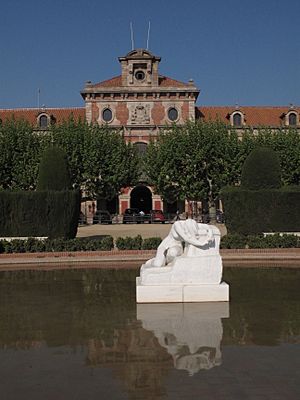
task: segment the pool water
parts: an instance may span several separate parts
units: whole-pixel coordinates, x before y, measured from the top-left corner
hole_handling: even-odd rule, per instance
[[[135,305],[135,282],[136,270],[94,270],[18,271],[0,273],[0,398],[4,400],[35,399],[71,400],[82,399],[94,400],[105,399],[158,399],[287,400],[300,398],[300,269],[272,268],[235,268],[224,269],[224,280],[230,284],[230,303],[200,304]]]

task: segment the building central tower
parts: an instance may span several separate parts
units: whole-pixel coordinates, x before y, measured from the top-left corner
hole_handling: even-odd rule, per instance
[[[161,128],[173,123],[182,124],[187,120],[195,120],[195,103],[199,93],[193,82],[184,83],[159,74],[159,63],[161,58],[154,55],[147,50],[139,49],[129,52],[125,57],[118,57],[121,65],[121,75],[93,85],[89,80],[81,94],[85,101],[86,115],[87,122],[91,123],[106,124],[114,128],[122,129],[126,140],[135,143],[148,143],[151,137],[155,137]]]

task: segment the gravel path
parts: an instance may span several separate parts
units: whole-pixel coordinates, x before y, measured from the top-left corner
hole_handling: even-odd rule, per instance
[[[127,236],[132,237],[140,235],[144,238],[154,237],[158,237],[165,238],[169,232],[172,224],[119,224],[105,225],[97,224],[95,225],[80,226],[78,229],[77,237],[96,237],[104,235],[111,235],[115,239],[119,237],[125,237]],[[225,225],[221,224],[215,224],[220,229],[222,236],[226,234],[226,229]]]

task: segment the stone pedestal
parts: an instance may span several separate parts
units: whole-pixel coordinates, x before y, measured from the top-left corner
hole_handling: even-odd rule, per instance
[[[229,302],[229,285],[223,281],[221,284],[187,284],[151,285],[143,285],[140,283],[141,277],[136,277],[136,299],[137,303],[170,303],[193,302]]]

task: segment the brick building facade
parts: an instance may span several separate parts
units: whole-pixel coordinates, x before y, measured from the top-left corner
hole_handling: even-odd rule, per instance
[[[300,107],[291,106],[281,107],[255,107],[227,106],[221,107],[197,106],[196,102],[200,91],[191,80],[185,83],[159,74],[159,63],[161,59],[144,49],[138,49],[130,52],[125,57],[119,57],[121,71],[120,75],[98,83],[86,82],[85,86],[81,93],[85,106],[76,108],[9,109],[11,110],[0,109],[0,122],[12,117],[26,119],[38,129],[46,129],[50,124],[59,123],[72,115],[74,119],[85,119],[90,123],[106,124],[115,129],[120,129],[123,133],[126,140],[131,142],[138,147],[139,151],[143,152],[150,138],[155,138],[161,128],[173,123],[182,124],[188,120],[200,119],[204,121],[210,121],[219,120],[238,129],[242,130],[249,126],[254,127],[267,126],[276,128],[280,127],[293,126],[300,130]],[[146,211],[150,209],[163,209],[163,203],[159,195],[154,194],[151,187],[141,184],[134,188],[125,188],[119,197],[116,211],[122,214],[127,207],[137,207]]]
[[[189,119],[195,119],[195,103],[199,93],[193,82],[183,83],[158,74],[158,66],[160,58],[153,55],[147,50],[135,50],[119,58],[121,66],[121,75],[100,83],[94,84],[87,82],[85,87],[81,94],[85,102],[85,114],[88,122],[96,122],[116,128],[122,128],[125,138],[135,143],[147,143],[149,139],[157,134],[160,128],[174,122],[180,124]]]

